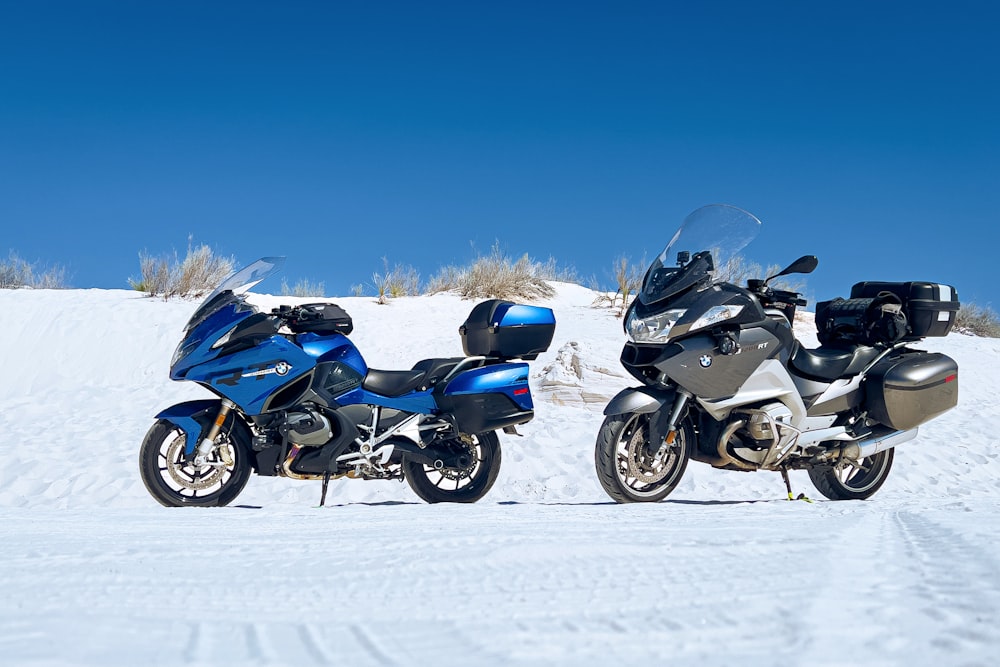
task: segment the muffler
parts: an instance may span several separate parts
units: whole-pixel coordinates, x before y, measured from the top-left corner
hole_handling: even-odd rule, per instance
[[[871,437],[844,445],[841,451],[844,457],[855,460],[860,460],[880,452],[887,450],[914,439],[918,433],[918,427],[905,431],[893,431],[880,435]]]

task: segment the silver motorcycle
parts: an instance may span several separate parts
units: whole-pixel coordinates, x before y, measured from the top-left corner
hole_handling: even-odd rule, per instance
[[[724,279],[735,258],[759,232],[761,222],[750,213],[728,205],[710,205],[691,213],[648,269],[638,295],[625,314],[624,325],[628,339],[621,356],[622,365],[641,384],[618,393],[607,406],[595,449],[596,472],[605,491],[617,502],[661,501],[677,487],[690,459],[725,470],[780,472],[792,499],[788,470],[804,468],[820,493],[831,500],[868,499],[883,485],[892,467],[894,448],[915,438],[920,425],[956,406],[958,397],[957,363],[946,355],[918,350],[911,346],[925,337],[944,336],[951,330],[960,302],[951,286],[924,282],[862,282],[854,285],[849,298],[817,303],[816,322],[821,347],[808,349],[795,338],[792,326],[796,308],[807,305],[798,292],[771,286],[776,277],[813,272],[818,261],[806,255],[767,279],[751,279],[744,288]]]

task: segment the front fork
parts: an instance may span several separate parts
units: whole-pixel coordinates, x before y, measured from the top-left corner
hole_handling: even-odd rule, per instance
[[[653,418],[650,424],[650,445],[657,444],[656,456],[662,456],[668,448],[672,447],[677,435],[677,425],[689,401],[694,395],[684,389],[678,389],[673,406],[669,413],[661,409]]]
[[[215,441],[229,413],[237,405],[228,399],[222,399],[220,409],[216,418],[205,437],[200,443],[197,448],[193,462],[195,466],[200,467],[207,464],[207,458],[216,446]],[[221,447],[219,450],[219,455],[225,465],[230,467],[235,464],[228,447]]]

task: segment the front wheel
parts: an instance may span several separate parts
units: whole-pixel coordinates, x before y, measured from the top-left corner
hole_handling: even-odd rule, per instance
[[[878,491],[888,477],[894,457],[894,449],[889,449],[865,458],[858,462],[843,462],[833,466],[814,467],[808,470],[809,477],[814,485],[821,494],[831,500],[867,499]]]
[[[595,448],[595,461],[597,476],[602,486],[611,498],[620,503],[633,502],[655,502],[663,499],[673,491],[681,480],[689,458],[693,436],[690,425],[681,424],[671,445],[664,444],[651,451],[649,444],[649,428],[650,414],[630,413],[607,416],[599,432]]]
[[[449,502],[472,503],[483,497],[493,485],[499,473],[501,461],[501,453],[499,441],[495,433],[489,432],[468,437],[462,436],[468,440],[452,440],[454,446],[462,449],[468,464],[460,468],[436,468],[410,459],[403,462],[404,475],[411,488],[421,499],[429,503]]]
[[[140,475],[149,493],[161,504],[168,507],[195,506],[225,506],[234,500],[245,487],[252,469],[247,450],[234,441],[232,435],[225,431],[220,431],[216,439],[217,446],[206,458],[204,465],[197,466],[185,456],[186,433],[180,428],[167,420],[159,419],[149,430],[140,448]],[[231,461],[231,465],[224,461],[223,448]]]

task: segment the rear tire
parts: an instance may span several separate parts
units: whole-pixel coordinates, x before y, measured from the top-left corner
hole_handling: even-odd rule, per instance
[[[140,474],[143,482],[151,496],[164,506],[171,507],[193,506],[198,507],[229,505],[242,491],[252,471],[248,450],[235,440],[233,434],[221,430],[216,440],[220,448],[225,447],[234,461],[232,466],[223,465],[217,448],[207,459],[208,465],[197,468],[185,458],[184,450],[186,435],[183,430],[171,422],[161,419],[154,423],[145,437],[140,450]]]
[[[650,415],[641,412],[607,416],[600,430],[595,447],[595,465],[598,478],[602,486],[611,498],[620,503],[633,502],[657,502],[671,493],[679,483],[686,469],[694,436],[688,423],[680,424],[673,444],[659,457],[647,451]]]
[[[476,502],[488,492],[495,482],[499,472],[501,463],[501,451],[499,441],[494,431],[472,436],[474,440],[473,444],[460,446],[468,447],[471,461],[469,466],[462,468],[445,468],[438,470],[433,467],[411,460],[405,460],[402,466],[405,478],[412,489],[424,502],[433,503],[446,502],[469,503]]]
[[[888,449],[861,460],[858,468],[848,464],[810,468],[807,472],[813,484],[822,495],[831,500],[860,500],[869,498],[881,488],[888,476],[894,459],[894,449]]]

